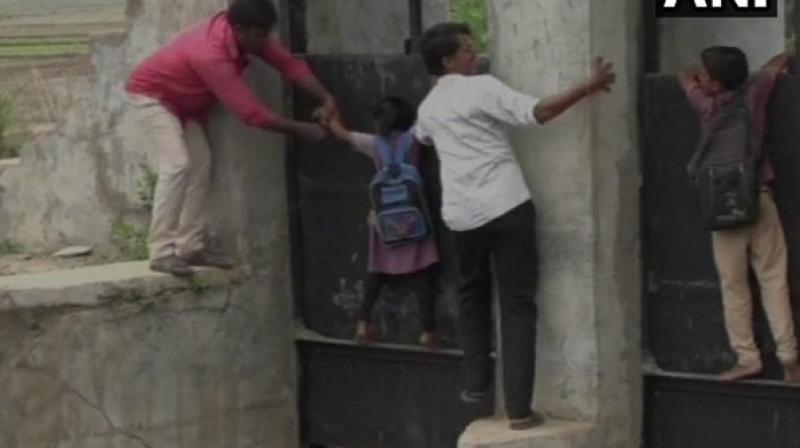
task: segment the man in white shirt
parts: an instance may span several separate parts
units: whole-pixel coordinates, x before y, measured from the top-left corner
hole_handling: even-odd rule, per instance
[[[503,379],[506,409],[512,429],[526,429],[540,424],[544,418],[531,410],[535,361],[536,315],[535,294],[538,266],[535,236],[535,208],[507,133],[510,127],[541,125],[553,119],[584,98],[600,91],[608,91],[615,80],[611,65],[598,58],[589,80],[560,94],[540,100],[513,90],[492,76],[475,75],[477,56],[470,27],[462,24],[442,23],[427,30],[420,43],[428,72],[439,79],[421,105],[415,134],[422,143],[434,146],[441,161],[442,217],[453,234],[461,278],[459,287],[461,336],[465,355],[462,400],[469,403],[480,402],[492,380],[490,357],[492,281],[490,259],[494,258],[500,301],[502,328]]]

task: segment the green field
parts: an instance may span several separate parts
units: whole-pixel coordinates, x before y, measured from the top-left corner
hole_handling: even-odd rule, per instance
[[[34,38],[14,39],[0,39],[0,58],[37,58],[60,57],[83,55],[88,54],[89,50],[88,40],[84,39],[71,37],[61,39],[49,37],[38,39]]]

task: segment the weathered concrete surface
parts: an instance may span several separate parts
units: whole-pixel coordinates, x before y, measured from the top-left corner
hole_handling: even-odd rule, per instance
[[[492,418],[478,421],[471,425],[459,440],[458,445],[461,448],[597,448],[592,437],[593,425],[586,423],[580,423],[552,420],[548,420],[543,426],[525,431],[509,431],[507,420],[500,418]]]
[[[639,303],[638,160],[637,151],[636,82],[639,71],[639,1],[632,0],[553,2],[532,2],[525,0],[492,0],[490,9],[493,34],[491,53],[493,71],[517,89],[539,96],[551,95],[587,78],[595,56],[604,56],[614,61],[619,78],[613,92],[584,103],[543,128],[517,132],[513,140],[537,205],[541,264],[539,302],[540,308],[535,408],[557,418],[585,422],[593,426],[590,446],[622,448],[639,447],[641,411],[641,385],[639,331]],[[588,446],[565,435],[562,446]],[[532,434],[526,446],[539,446],[539,434]],[[475,427],[471,427],[464,436],[466,441]]]
[[[181,279],[150,271],[148,262],[129,262],[94,266],[68,270],[62,270],[0,277],[0,311],[9,311],[32,308],[82,306],[84,307],[105,305],[119,296],[129,296],[134,295],[144,297],[154,296],[169,290],[192,289],[198,290],[215,286],[226,285],[243,276],[242,271],[223,271],[198,268],[198,273],[190,279]]]
[[[740,46],[749,57],[752,68],[760,67],[772,56],[785,50],[785,1],[778,1],[779,13],[777,18],[670,18],[660,19],[658,24],[659,34],[659,73],[674,73],[685,67],[699,63],[699,54],[702,49],[714,45]]]
[[[409,19],[408,2],[404,0],[308,0],[306,4],[306,19],[308,52],[312,54],[355,54],[392,55],[403,54],[405,41],[409,36]],[[423,28],[448,19],[450,13],[450,0],[422,0],[423,12]]]
[[[249,274],[244,283],[225,287],[203,284],[176,289],[176,280],[142,273],[142,264],[130,267],[142,276],[128,279],[121,268],[110,291],[96,285],[83,292],[71,289],[61,296],[62,306],[45,308],[48,293],[37,292],[35,309],[8,305],[0,314],[0,445],[4,448],[211,447],[295,447],[298,441],[289,241],[283,138],[244,127],[234,118],[219,110],[209,122],[213,161],[210,234],[219,245],[237,255]],[[136,193],[151,155],[126,112],[123,85],[132,67],[178,30],[224,7],[226,0],[130,0],[131,29],[125,40],[102,38],[96,45],[94,56],[96,71],[89,95],[70,100],[60,112],[64,119],[54,134],[25,149],[20,166],[1,171],[0,236],[48,251],[67,243],[91,245],[99,252],[113,253],[113,223],[120,222],[146,226],[148,215]],[[247,74],[259,96],[280,113],[283,90],[279,78],[258,64]],[[99,305],[93,294],[107,296]],[[13,300],[24,307],[29,299]]]
[[[89,269],[67,279],[58,290],[54,273],[32,278],[4,279],[17,289],[9,293],[17,307],[8,305],[0,316],[0,402],[9,404],[0,408],[0,446],[6,448],[72,447],[76,448],[137,447],[206,448],[297,447],[296,379],[289,263],[288,219],[282,139],[240,127],[236,120],[223,114],[212,122],[215,163],[212,227],[225,248],[238,253],[250,276],[239,285],[220,287],[219,271],[204,273],[193,283],[147,272],[143,263]],[[259,91],[269,86],[269,81],[261,81]]]
[[[0,432],[0,446],[7,448],[104,448],[113,447],[150,448],[295,447],[294,387],[288,379],[293,377],[293,360],[286,349],[292,321],[262,305],[273,293],[261,286],[275,280],[268,277],[256,278],[246,284],[192,288],[187,285],[160,283],[147,275],[137,282],[150,285],[141,290],[133,285],[120,286],[116,296],[103,298],[104,306],[83,307],[73,304],[30,310],[8,310],[0,313]],[[87,298],[99,293],[92,285],[85,289]]]
[[[33,250],[47,252],[67,244],[81,244],[95,246],[100,253],[113,254],[112,237],[115,225],[122,222],[142,229],[148,223],[148,211],[138,198],[139,187],[145,176],[143,166],[151,165],[152,154],[126,112],[124,86],[129,73],[136,64],[182,28],[223,8],[226,0],[159,1],[151,0],[130,0],[130,28],[125,40],[98,39],[93,50],[94,75],[88,85],[75,85],[71,81],[53,85],[52,94],[58,123],[54,132],[42,136],[24,148],[19,168],[1,171],[0,180],[0,233],[4,238],[16,241]]]

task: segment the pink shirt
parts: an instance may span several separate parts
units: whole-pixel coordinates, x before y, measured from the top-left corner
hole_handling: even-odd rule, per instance
[[[142,63],[134,70],[127,85],[127,92],[148,96],[158,100],[184,123],[188,120],[204,121],[216,98],[225,106],[250,126],[266,127],[270,124],[273,114],[268,107],[258,100],[242,78],[242,73],[249,64],[248,56],[239,49],[230,24],[223,12],[191,27]],[[265,44],[261,58],[274,67],[288,80],[297,81],[312,75],[306,62],[296,58],[275,39],[269,39]]]
[[[775,85],[778,73],[762,69],[750,78],[746,87],[746,100],[752,115],[754,131],[759,142],[763,144],[766,129],[767,113],[767,107],[770,97]],[[689,102],[699,115],[703,132],[708,132],[713,124],[719,111],[720,106],[732,98],[733,92],[713,97],[707,95],[696,85],[686,91]],[[775,173],[768,154],[765,158],[763,173],[763,184],[769,184],[774,181]]]

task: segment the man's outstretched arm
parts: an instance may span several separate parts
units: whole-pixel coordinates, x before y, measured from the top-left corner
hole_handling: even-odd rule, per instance
[[[586,81],[577,86],[563,92],[541,100],[537,104],[534,109],[534,116],[539,123],[543,124],[557,117],[583,99],[596,93],[602,91],[610,91],[611,85],[616,81],[616,75],[613,71],[613,67],[612,63],[603,61],[603,58],[597,58],[594,64],[591,77]]]
[[[282,74],[284,78],[292,82],[309,94],[319,100],[323,107],[325,119],[329,119],[338,114],[338,108],[335,100],[328,90],[318,79],[313,73],[307,63],[294,55],[289,50],[285,48],[281,42],[273,38],[266,43],[262,57],[266,62],[274,67]]]

